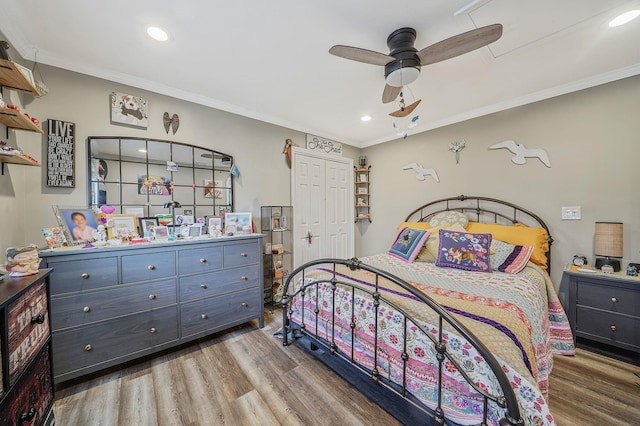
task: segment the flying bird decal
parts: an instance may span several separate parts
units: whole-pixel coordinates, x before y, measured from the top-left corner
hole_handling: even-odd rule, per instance
[[[511,140],[507,140],[490,146],[489,149],[496,149],[505,148],[512,152],[514,155],[511,160],[514,163],[519,165],[526,164],[526,158],[537,158],[547,167],[551,168],[551,163],[545,150],[541,149],[528,149],[523,145]]]
[[[419,164],[414,162],[403,166],[402,170],[414,170],[416,174],[416,179],[422,181],[426,180],[426,176],[431,176],[436,182],[440,182],[439,178],[436,172],[433,168],[425,169]]]

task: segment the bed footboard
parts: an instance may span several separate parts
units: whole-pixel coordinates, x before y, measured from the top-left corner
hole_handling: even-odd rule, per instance
[[[304,336],[350,364],[358,374],[368,375],[373,382],[386,388],[418,408],[436,424],[524,425],[516,396],[509,380],[496,357],[467,328],[429,297],[398,277],[365,264],[354,258],[349,260],[335,259],[321,259],[307,263],[293,271],[284,285],[282,302],[283,322],[283,345],[288,345],[299,336]],[[399,303],[400,297],[410,303]]]

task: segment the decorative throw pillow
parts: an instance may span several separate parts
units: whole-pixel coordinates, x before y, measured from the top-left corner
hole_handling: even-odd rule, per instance
[[[440,237],[439,254],[436,262],[436,266],[460,269],[471,271],[490,272],[490,250],[492,235],[487,233],[474,233],[443,230],[439,230]]]
[[[423,249],[420,252],[415,260],[419,262],[435,263],[438,256],[439,244],[440,239],[438,230],[443,229],[456,231],[461,232],[465,232],[465,228],[459,224],[453,225],[447,223],[435,228],[431,228],[431,233],[426,242]]]
[[[533,246],[514,245],[498,240],[493,239],[491,245],[491,253],[490,262],[492,271],[498,271],[512,274],[516,274],[524,268],[529,260],[533,252]]]
[[[548,232],[543,228],[534,228],[526,227],[520,224],[511,225],[487,224],[474,222],[470,222],[467,227],[468,232],[481,233],[491,233],[494,238],[514,245],[533,246],[533,252],[530,260],[544,269],[547,267],[547,262],[546,253],[549,249],[548,240]]]
[[[450,210],[451,211],[444,211],[437,214],[430,218],[429,223],[431,228],[440,227],[444,225],[453,225],[458,224],[463,227],[466,227],[468,223],[468,217],[464,213]]]
[[[402,260],[409,263],[413,262],[416,257],[422,248],[431,231],[429,230],[420,230],[407,227],[403,227],[398,233],[389,251],[389,254]]]

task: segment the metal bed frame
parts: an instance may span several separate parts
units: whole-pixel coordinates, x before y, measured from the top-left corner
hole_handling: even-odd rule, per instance
[[[447,360],[455,366],[470,387],[483,397],[483,425],[487,424],[488,406],[491,401],[504,409],[505,415],[498,422],[503,426],[524,424],[515,394],[509,380],[488,348],[466,328],[436,302],[400,278],[381,270],[365,264],[354,258],[350,259],[320,259],[309,262],[295,269],[285,282],[282,301],[283,327],[283,345],[287,346],[302,336],[311,343],[311,349],[324,348],[331,354],[349,364],[354,374],[365,374],[376,385],[382,386],[420,412],[426,423],[431,422],[438,425],[452,424],[445,416],[442,406],[442,391],[443,363]],[[368,294],[374,306],[376,320],[373,345],[373,370],[361,365],[354,359],[354,343],[355,321],[351,320],[351,353],[339,349],[334,340],[336,312],[332,312],[332,323],[326,328],[332,330],[326,339],[309,330],[304,308],[297,324],[292,319],[292,307],[295,299],[300,297],[303,307],[306,294],[314,294],[317,299],[320,286],[326,284],[331,292],[330,296],[334,302],[337,288],[347,289],[352,304],[357,290],[358,295]],[[426,221],[438,212],[453,210],[461,211],[472,215],[471,220],[486,222],[511,224],[520,223],[529,226],[543,227],[548,231],[546,224],[536,215],[511,203],[491,198],[461,195],[457,197],[447,198],[428,203],[411,212],[405,221]],[[407,323],[412,323],[432,341],[438,363],[438,400],[434,410],[425,406],[407,391],[406,374],[408,356],[406,349]],[[404,324],[403,379],[403,383],[397,384],[381,375],[378,369],[378,310],[386,305],[402,314]],[[479,388],[467,375],[456,360],[448,352],[442,337],[445,323],[474,347],[483,358],[497,379],[501,393],[491,394]],[[390,281],[416,297],[437,315],[438,335],[433,336],[411,315],[383,296],[379,290],[380,279]],[[342,280],[336,269],[338,265],[344,265],[353,270],[362,270],[373,274],[375,286],[370,291]],[[309,273],[319,268],[329,275],[319,279],[305,280]],[[314,330],[318,331],[318,310],[316,306]],[[298,288],[294,288],[297,282],[303,283]],[[554,241],[549,236],[549,245]]]

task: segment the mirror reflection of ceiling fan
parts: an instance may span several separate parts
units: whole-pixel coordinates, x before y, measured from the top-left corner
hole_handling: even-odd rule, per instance
[[[497,40],[502,36],[503,28],[501,24],[494,24],[465,32],[428,46],[418,51],[414,46],[416,35],[415,29],[406,27],[394,31],[388,36],[387,44],[390,51],[389,55],[369,50],[355,47],[340,45],[333,46],[329,51],[332,55],[369,64],[384,66],[386,82],[382,97],[383,103],[388,103],[393,101],[401,94],[402,88],[416,80],[419,75],[422,66],[440,62],[472,51],[485,46]],[[404,116],[410,113],[420,101],[418,101],[393,113],[404,114],[395,116]],[[411,107],[411,111],[405,112]]]

